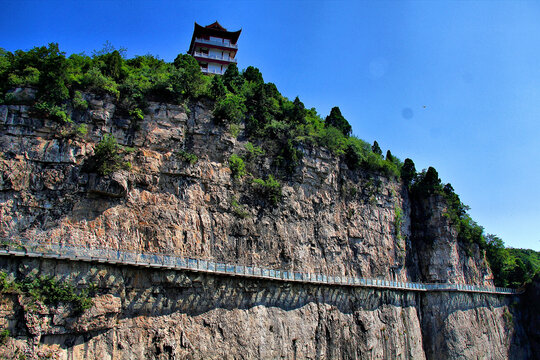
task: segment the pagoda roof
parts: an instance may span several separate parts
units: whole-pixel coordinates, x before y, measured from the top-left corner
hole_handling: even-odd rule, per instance
[[[216,21],[211,24],[204,27],[195,22],[194,35],[198,36],[205,35],[210,36],[214,36],[222,38],[230,39],[232,43],[236,43],[239,37],[242,30],[234,31],[227,31],[227,29],[222,26]]]
[[[210,29],[216,29],[222,31],[227,31],[227,29],[220,25],[218,21],[216,20],[215,22],[209,25],[205,26],[205,28]],[[196,22],[195,24],[197,24]]]
[[[232,32],[228,31],[216,21],[211,24],[206,26],[202,26],[195,22],[195,26],[188,53],[191,52],[194,44],[195,38],[199,37],[212,36],[221,38],[228,39],[234,44],[236,44],[241,33],[242,29]]]

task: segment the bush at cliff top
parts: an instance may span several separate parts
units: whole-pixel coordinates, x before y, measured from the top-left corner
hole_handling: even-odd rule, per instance
[[[109,43],[105,44],[102,50],[93,52],[91,56],[83,54],[73,54],[68,57],[53,43],[45,47],[36,47],[28,51],[17,50],[13,53],[0,48],[0,101],[4,102],[8,91],[15,87],[38,87],[37,102],[49,106],[42,113],[61,122],[67,121],[64,106],[69,105],[83,111],[88,106],[81,97],[80,90],[112,95],[117,101],[118,112],[126,116],[144,110],[149,100],[181,104],[187,100],[208,97],[216,100],[213,112],[218,123],[239,123],[246,120],[246,134],[254,140],[264,139],[268,145],[275,139],[275,144],[270,146],[278,149],[291,141],[295,144],[312,144],[326,147],[337,156],[342,156],[350,143],[351,126],[335,106],[324,121],[313,108],[307,109],[297,96],[292,102],[281,95],[273,83],[265,83],[259,69],[251,66],[240,73],[235,64],[231,64],[223,76],[204,77],[195,59],[185,54],[179,54],[171,64],[151,55],[137,56],[130,59],[125,59],[125,49],[116,49]],[[371,161],[365,153],[359,157],[369,160],[363,165],[368,165],[370,170],[392,175],[400,169],[384,162]],[[285,169],[285,174],[290,173],[290,164],[281,161]],[[270,151],[265,150],[268,156],[280,156]]]
[[[214,109],[213,114],[216,120],[220,123],[238,123],[242,121],[244,117],[246,110],[244,103],[245,99],[237,95],[227,94],[226,96],[216,101]]]

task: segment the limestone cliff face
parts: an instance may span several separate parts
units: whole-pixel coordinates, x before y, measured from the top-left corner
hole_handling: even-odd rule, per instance
[[[323,149],[305,146],[302,161],[284,181],[281,201],[275,206],[258,195],[249,176],[234,181],[227,161],[232,153],[245,154],[243,133],[234,138],[226,128],[213,123],[210,103],[200,102],[187,107],[150,102],[145,118],[138,122],[120,114],[112,98],[84,94],[90,105],[88,111],[72,111],[74,122],[88,124],[88,135],[76,137],[52,121],[32,117],[27,106],[0,106],[0,235],[3,239],[26,238],[57,243],[172,253],[230,262],[293,270],[389,279],[401,281],[490,283],[492,275],[480,250],[465,251],[456,240],[457,235],[444,216],[444,202],[436,198],[412,204],[402,183],[376,174],[349,170],[345,164]],[[44,264],[5,263],[13,275],[22,276],[29,266],[75,282],[87,281],[98,272],[99,293],[94,307],[81,317],[55,326],[44,325],[32,334],[30,320],[21,320],[28,311],[18,298],[4,308],[21,337],[46,344],[59,344],[58,353],[75,358],[389,358],[435,358],[442,353],[448,358],[526,358],[529,350],[518,322],[505,323],[505,312],[513,312],[509,298],[485,295],[412,295],[403,293],[289,285],[154,271],[143,274],[124,269]],[[102,176],[87,171],[85,165],[103,134],[113,134],[121,144],[134,148],[124,156],[133,168]],[[247,166],[253,177],[263,177],[274,169],[270,157],[252,159]],[[47,324],[63,317],[52,309],[33,315]],[[199,160],[193,165],[178,156],[181,150],[196,154]]]
[[[179,106],[151,103],[147,115],[134,132],[131,120],[114,117],[114,104],[89,96],[92,111],[80,115],[79,121],[88,122],[90,131],[85,140],[61,138],[55,123],[29,117],[25,106],[4,107],[0,114],[4,127],[0,150],[5,154],[2,160],[2,188],[6,201],[2,203],[1,234],[6,237],[40,238],[62,243],[76,243],[125,249],[167,252],[280,268],[406,280],[412,280],[405,265],[410,235],[409,206],[406,194],[399,183],[376,175],[353,173],[330,154],[321,149],[305,148],[303,162],[283,188],[283,199],[277,207],[257,198],[249,177],[234,182],[227,161],[231,154],[244,152],[244,141],[232,137],[224,127],[216,126],[207,107],[200,103],[193,106],[189,115]],[[121,171],[107,177],[84,173],[84,162],[104,133],[112,134],[122,143],[136,148],[128,157],[132,165],[132,171]],[[250,171],[258,178],[270,173],[271,162],[266,158],[251,164]],[[198,155],[199,161],[194,165],[184,162],[177,154],[182,149]],[[405,213],[399,231],[394,227],[397,207]],[[232,204],[233,197],[244,207],[245,216],[238,217]]]
[[[493,276],[484,255],[476,244],[465,246],[456,240],[458,236],[457,229],[451,225],[449,219],[445,216],[446,210],[446,204],[440,195],[433,195],[425,199],[417,199],[412,205],[413,242],[418,253],[418,264],[423,281],[439,283],[459,283],[489,285],[493,285]]]

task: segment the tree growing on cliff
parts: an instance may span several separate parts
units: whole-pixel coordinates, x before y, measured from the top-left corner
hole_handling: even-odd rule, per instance
[[[261,73],[258,68],[252,66],[248,66],[243,72],[242,75],[246,81],[251,82],[257,84],[263,84],[264,82],[263,77]]]
[[[401,177],[406,186],[410,186],[413,180],[416,176],[416,170],[414,162],[409,158],[406,158],[404,162],[403,166],[401,170]]]
[[[223,81],[228,90],[235,94],[239,93],[241,89],[244,82],[244,78],[242,76],[239,72],[238,67],[233,63],[228,66],[223,76]]]
[[[325,126],[327,127],[331,126],[336,128],[341,131],[344,136],[349,137],[352,132],[352,128],[348,121],[344,118],[338,106],[332,108],[330,114],[326,117],[325,122]]]
[[[382,151],[377,141],[374,141],[373,145],[372,146],[372,152],[377,155],[382,156]]]
[[[174,72],[171,77],[172,83],[172,87],[175,93],[185,98],[194,98],[199,96],[202,92],[205,81],[199,65],[195,59],[191,56],[186,54],[179,54],[175,59],[173,64],[177,71]]]
[[[306,110],[304,105],[300,100],[298,96],[297,96],[293,102],[290,110],[288,115],[289,121],[292,124],[296,126],[301,124],[305,124],[306,122]]]
[[[240,123],[244,117],[246,112],[246,108],[244,100],[241,96],[229,93],[226,96],[216,101],[214,108],[213,113],[215,120],[219,123]]]
[[[120,80],[123,75],[123,71],[122,67],[123,63],[123,60],[118,50],[112,51],[114,52],[103,55],[104,67],[103,71],[104,75],[111,77],[112,79],[116,81]]]
[[[225,96],[227,92],[227,90],[225,86],[221,77],[222,76],[214,76],[212,79],[210,87],[210,95],[212,99],[216,100],[221,98]]]

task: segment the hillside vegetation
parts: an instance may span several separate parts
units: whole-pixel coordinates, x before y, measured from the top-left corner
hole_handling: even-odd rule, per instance
[[[223,76],[204,76],[196,61],[190,55],[180,54],[170,63],[151,55],[137,56],[127,60],[122,49],[116,49],[109,44],[91,55],[75,54],[68,56],[59,49],[58,44],[11,52],[0,49],[0,104],[13,105],[22,104],[30,106],[35,115],[55,120],[68,132],[84,133],[85,128],[72,123],[69,109],[84,110],[88,106],[81,92],[90,92],[115,97],[119,114],[142,120],[149,100],[187,105],[194,101],[204,100],[213,102],[213,113],[216,124],[227,127],[232,135],[238,135],[242,123],[249,144],[244,154],[235,154],[228,160],[234,178],[247,176],[246,163],[256,157],[272,155],[273,174],[264,179],[253,179],[254,185],[274,203],[278,203],[282,180],[286,182],[302,159],[302,147],[323,146],[345,163],[350,170],[361,170],[401,180],[408,189],[412,198],[420,199],[431,196],[442,196],[447,202],[446,216],[458,231],[460,241],[464,247],[478,246],[485,251],[495,276],[495,283],[500,286],[518,286],[532,278],[540,270],[540,254],[531,250],[508,249],[497,236],[485,234],[483,228],[471,219],[465,206],[450,184],[442,184],[434,167],[417,173],[413,160],[407,159],[403,162],[388,150],[385,156],[377,141],[371,144],[352,135],[352,127],[336,105],[324,119],[314,108],[307,109],[298,97],[291,101],[280,93],[275,84],[264,82],[263,76],[257,68],[250,66],[241,72],[233,63]],[[129,168],[129,164],[122,164],[114,157],[112,162],[94,157],[93,165],[97,171],[105,174],[113,171],[119,167]],[[118,147],[114,138],[107,137],[99,147],[104,149],[104,158]],[[21,89],[33,89],[30,96],[21,96]],[[193,154],[185,155],[191,163],[197,161]]]

